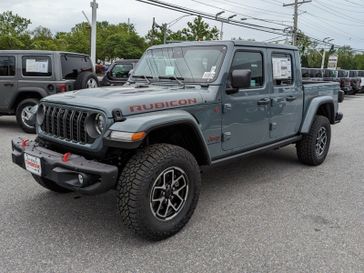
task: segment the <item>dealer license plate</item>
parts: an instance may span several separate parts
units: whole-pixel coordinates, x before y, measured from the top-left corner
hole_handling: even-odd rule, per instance
[[[24,153],[24,158],[26,170],[27,170],[30,172],[39,176],[41,176],[41,163],[40,158]]]

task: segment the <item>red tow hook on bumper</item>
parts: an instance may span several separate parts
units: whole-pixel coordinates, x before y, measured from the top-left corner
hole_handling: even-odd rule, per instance
[[[25,138],[22,138],[21,141],[21,147],[24,148],[28,146],[29,146],[29,139]]]
[[[72,154],[69,152],[68,152],[64,154],[62,158],[63,162],[68,162]]]

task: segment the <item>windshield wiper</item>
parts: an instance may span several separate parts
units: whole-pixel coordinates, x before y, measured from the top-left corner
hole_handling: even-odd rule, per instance
[[[145,79],[148,84],[150,84],[151,83],[149,79],[151,79],[154,77],[143,75],[134,75],[131,77],[136,78],[140,78]]]
[[[159,79],[165,79],[176,80],[180,85],[184,85],[184,83],[182,81],[185,79],[182,77],[178,77],[174,75],[170,75],[172,76],[159,76]]]

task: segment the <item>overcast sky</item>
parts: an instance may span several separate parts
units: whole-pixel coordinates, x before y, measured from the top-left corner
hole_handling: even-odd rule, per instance
[[[350,45],[354,48],[364,49],[364,1],[360,0],[313,0],[312,3],[305,4],[300,7],[299,27],[308,35],[320,39],[327,37],[334,38],[335,44],[344,45]],[[224,17],[236,13],[238,19],[242,17],[250,18],[244,22],[256,24],[265,24],[273,28],[282,29],[292,24],[293,7],[282,7],[283,1],[279,0],[184,0],[165,0],[163,1],[214,14],[225,9]],[[85,20],[81,12],[83,9],[91,18],[90,0],[0,0],[0,12],[10,10],[24,17],[31,19],[32,23],[31,28],[41,25],[50,28],[53,32],[64,31],[69,31],[75,24]],[[127,22],[128,17],[141,35],[145,35],[152,25],[152,18],[156,17],[158,23],[170,22],[183,14],[180,13],[138,2],[134,0],[98,0],[99,5],[98,14],[98,21],[106,20],[112,23]],[[232,26],[224,24],[224,39],[230,39],[234,37],[241,37],[245,39],[253,39],[262,41],[274,38],[278,35]],[[185,18],[170,28],[173,30],[177,30],[185,25],[189,18]],[[259,20],[254,20],[250,17],[266,20],[274,20],[269,24]],[[211,25],[216,25],[220,27],[219,23],[212,21],[207,21]],[[286,0],[287,3],[294,0]],[[285,39],[279,37],[276,39]]]

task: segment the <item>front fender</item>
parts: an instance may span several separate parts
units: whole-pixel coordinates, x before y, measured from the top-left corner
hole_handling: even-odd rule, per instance
[[[334,101],[333,97],[329,96],[321,96],[312,99],[306,112],[303,123],[302,124],[300,132],[304,134],[309,132],[314,119],[316,114],[318,110],[321,105],[328,104],[332,105],[332,107],[330,107],[332,113],[330,113],[334,118],[335,116],[334,109],[335,109],[334,105]]]
[[[194,116],[188,112],[181,110],[166,110],[164,111],[141,114],[133,116],[129,116],[125,121],[115,123],[109,128],[109,132],[113,131],[130,132],[146,132],[147,134],[156,129],[172,125],[181,124],[185,124],[191,126],[195,132],[198,137],[208,162],[211,162],[207,144],[203,136],[200,126]],[[138,147],[142,143],[134,143],[132,146],[131,143],[120,143],[120,147],[125,148],[134,148]]]

